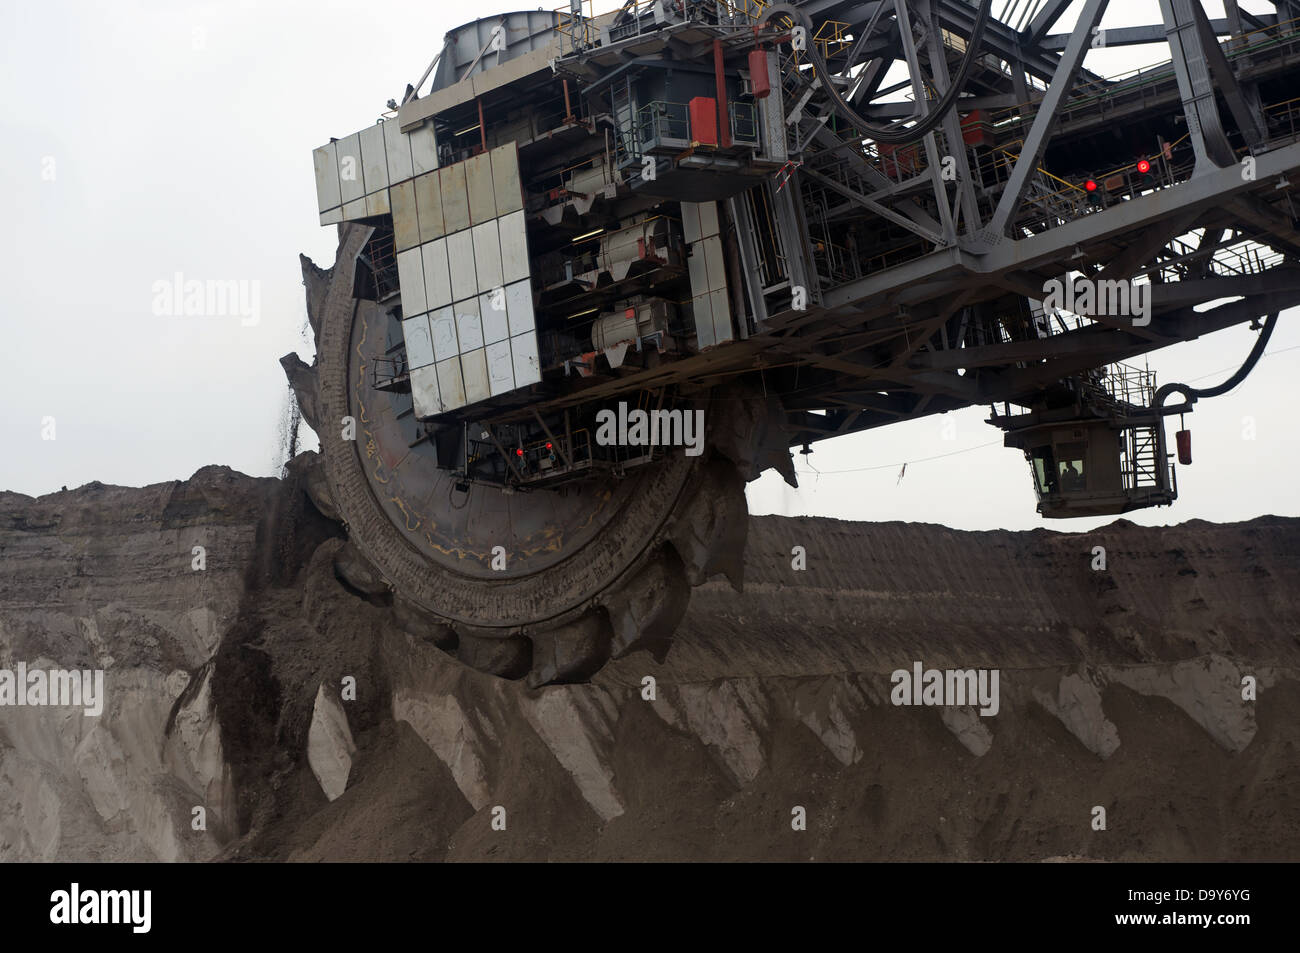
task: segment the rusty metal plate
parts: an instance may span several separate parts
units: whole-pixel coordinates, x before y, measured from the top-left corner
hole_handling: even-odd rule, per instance
[[[449,166],[439,172],[444,228],[447,233],[453,233],[470,227],[469,207],[466,186],[464,163]]]
[[[418,177],[414,180],[416,205],[419,220],[420,243],[428,242],[441,237],[444,233],[442,202],[438,173],[434,172]]]
[[[492,177],[492,166],[490,153],[482,153],[463,162],[470,219],[471,224],[478,225],[493,219],[497,216]]]

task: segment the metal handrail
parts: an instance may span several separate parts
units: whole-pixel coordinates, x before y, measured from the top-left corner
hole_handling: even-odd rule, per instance
[[[690,141],[689,109],[687,104],[655,100],[647,103],[637,111],[636,128],[640,145],[653,139],[666,138]],[[680,128],[680,134],[672,133],[675,128]]]

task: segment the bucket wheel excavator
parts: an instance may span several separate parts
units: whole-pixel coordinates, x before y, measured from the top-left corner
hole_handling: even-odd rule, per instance
[[[448,33],[441,54],[376,123],[313,152],[321,224],[338,229],[332,268],[303,259],[313,363],[282,359],[304,421],[319,435],[321,453],[301,455],[308,495],[349,540],[335,564],[350,586],[392,600],[404,624],[477,669],[536,684],[589,679],[609,659],[643,649],[662,660],[684,613],[691,588],[721,574],[740,591],[748,512],[745,485],[775,467],[793,485],[791,447],[977,404],[1030,462],[1041,513],[1049,517],[1118,513],[1173,501],[1162,417],[1218,392],[1155,383],[1119,362],[1206,333],[1278,313],[1300,301],[1300,249],[1290,183],[1300,174],[1294,96],[1300,21],[1279,12],[1263,19],[1236,10],[1215,21],[1191,0],[1159,0],[1160,24],[1120,31],[1115,44],[1168,43],[1163,67],[1115,83],[1084,68],[1106,0],[1085,0],[1076,22],[1057,32],[1069,3],[1029,0],[634,0],[599,14],[578,0],[556,12],[520,12],[482,18]],[[1189,399],[1176,407],[1163,403],[1170,386]]]
[[[309,461],[308,492],[319,510],[346,526],[350,544],[335,563],[340,576],[365,594],[390,592],[405,624],[477,669],[538,684],[587,678],[611,657],[644,648],[662,660],[694,586],[721,572],[739,589],[747,521],[744,481],[757,475],[755,436],[762,433],[770,403],[737,387],[680,389],[674,402],[703,410],[711,428],[702,454],[600,451],[581,405],[548,425],[532,415],[510,422],[462,420],[443,430],[430,429],[416,418],[410,389],[383,379],[384,367],[409,375],[406,358],[392,359],[404,340],[391,300],[363,296],[372,277],[374,228],[345,224],[334,268],[322,272],[304,258],[309,317],[317,347],[315,367],[307,368],[294,354],[283,359],[305,420],[320,435],[321,459]]]

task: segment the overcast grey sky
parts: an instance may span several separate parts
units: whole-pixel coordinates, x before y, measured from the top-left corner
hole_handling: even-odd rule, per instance
[[[0,113],[0,165],[10,223],[0,240],[4,274],[0,488],[36,495],[96,480],[133,486],[187,477],[202,465],[223,464],[254,475],[276,474],[287,389],[277,358],[293,349],[309,360],[298,252],[328,265],[334,250],[334,229],[317,226],[311,148],[362,128],[424,71],[448,29],[473,16],[497,12],[496,5],[393,2],[74,2],[8,3],[0,13],[0,68],[5,72]],[[796,492],[769,473],[749,490],[752,512],[806,513],[856,519],[937,522],[963,528],[1038,526],[1028,469],[1019,452],[1000,448],[1000,432],[982,424],[983,408],[817,444]],[[1295,487],[1300,437],[1291,403],[1300,362],[1300,320],[1286,315],[1256,373],[1233,394],[1200,404],[1190,419],[1196,463],[1179,471],[1180,500],[1174,507],[1135,515],[1139,522],[1246,519],[1263,513],[1300,515]],[[234,280],[256,291],[256,324],[247,310],[222,317],[161,313],[155,283],[171,284],[178,273],[186,280]],[[1239,328],[1153,356],[1162,381],[1223,378],[1241,362],[1254,335]],[[1115,0],[1103,26],[1158,20],[1155,0]],[[1164,58],[1154,47],[1138,51],[1104,51],[1089,67],[1109,73]],[[1057,529],[1086,528],[1103,520],[1046,523]],[[1247,0],[1246,9],[1271,12],[1271,4]]]

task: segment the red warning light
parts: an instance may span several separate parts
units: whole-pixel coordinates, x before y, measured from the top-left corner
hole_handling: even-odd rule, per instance
[[[1145,158],[1137,160],[1136,167],[1139,174],[1147,174],[1151,168],[1151,163]]]
[[[1092,179],[1088,179],[1085,183],[1085,190],[1089,192],[1094,192],[1097,190],[1098,186],[1097,182]]]
[[[552,450],[552,446],[551,442],[547,442],[545,446],[548,451]]]
[[[524,451],[521,447],[516,450],[517,457],[518,456],[522,457],[524,455]]]

